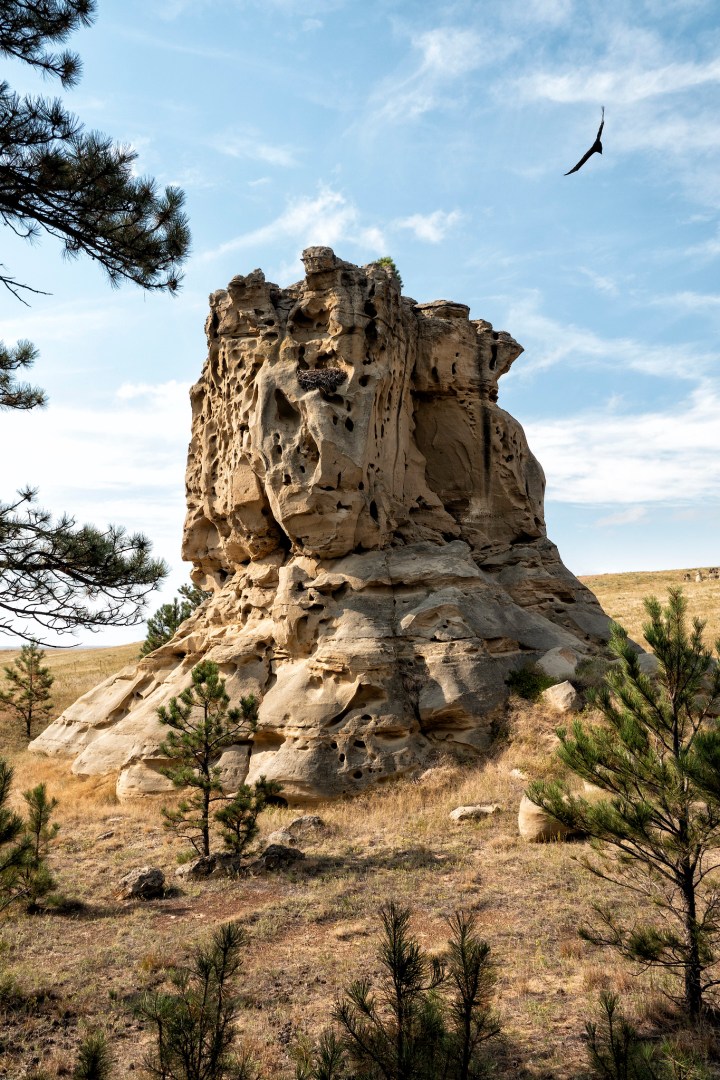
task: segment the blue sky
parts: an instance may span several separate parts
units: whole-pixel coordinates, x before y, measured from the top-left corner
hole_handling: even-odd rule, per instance
[[[397,0],[100,0],[97,23],[71,41],[84,60],[84,77],[65,102],[85,123],[137,148],[138,171],[185,188],[194,242],[179,297],[145,296],[131,285],[113,291],[92,262],[64,260],[51,238],[30,247],[5,234],[2,260],[16,276],[47,292],[25,309],[8,294],[0,298],[0,338],[29,337],[41,350],[34,377],[51,395],[47,411],[4,417],[0,431],[4,495],[23,484],[38,485],[42,504],[100,525],[110,521],[145,531],[173,568],[168,585],[152,607],[169,598],[188,572],[179,559],[185,455],[189,434],[188,386],[200,373],[205,351],[203,329],[208,293],[258,266],[283,286],[301,277],[299,254],[310,243],[328,243],[344,258],[361,264],[390,253],[403,275],[405,292],[421,302],[443,297],[469,303],[472,313],[513,334],[526,350],[500,386],[500,404],[520,420],[547,475],[547,530],[576,574],[720,564],[720,289],[720,27],[715,0],[616,0],[610,5],[569,0],[492,0],[443,4]],[[21,65],[8,61],[4,76],[19,91],[57,93]],[[563,176],[593,141],[605,105],[604,151],[573,176]],[[137,628],[80,638],[95,645],[135,639]]]

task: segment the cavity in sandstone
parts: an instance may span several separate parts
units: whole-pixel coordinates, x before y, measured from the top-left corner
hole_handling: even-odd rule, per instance
[[[158,748],[165,734],[155,711],[186,686],[190,669],[204,657],[219,664],[232,700],[251,691],[261,700],[258,729],[252,743],[226,751],[220,763],[227,786],[263,775],[281,782],[287,801],[299,802],[351,793],[417,767],[440,742],[451,741],[484,750],[507,695],[506,675],[556,649],[575,657],[594,652],[606,639],[608,621],[591,593],[565,568],[544,530],[544,476],[519,423],[497,405],[497,383],[523,350],[508,334],[470,317],[468,306],[448,301],[421,304],[401,295],[396,275],[384,265],[353,266],[323,247],[304,251],[305,280],[282,290],[256,270],[212,295],[206,328],[209,352],[201,377],[192,390],[192,430],[186,478],[187,506],[182,555],[193,564],[192,580],[213,594],[167,644],[80,698],[30,746],[38,752],[73,755],[76,774],[118,772],[119,795],[150,793],[167,789]]]

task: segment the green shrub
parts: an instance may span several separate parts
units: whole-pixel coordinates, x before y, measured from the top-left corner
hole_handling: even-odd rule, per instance
[[[527,700],[537,702],[543,691],[556,684],[556,680],[542,672],[534,663],[510,672],[505,680],[507,685],[514,694]]]

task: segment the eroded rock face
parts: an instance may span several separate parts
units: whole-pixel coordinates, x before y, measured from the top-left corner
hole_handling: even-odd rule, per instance
[[[351,792],[421,765],[429,749],[446,738],[483,750],[507,693],[507,673],[555,649],[588,655],[606,639],[608,621],[592,595],[566,570],[545,534],[543,511],[544,476],[517,421],[497,406],[497,381],[523,350],[509,335],[470,317],[466,305],[442,301],[420,305],[400,294],[396,276],[383,266],[358,267],[340,260],[326,247],[305,251],[306,279],[283,291],[255,271],[212,295],[207,330],[209,353],[201,378],[191,391],[193,418],[187,470],[187,515],[182,548],[197,584],[214,593],[166,646],[105,682],[75,703],[31,745],[36,751],[75,755],[74,770],[80,774],[120,770],[119,789],[124,795],[162,790],[158,746],[164,734],[155,710],[187,684],[189,670],[203,657],[219,663],[232,698],[252,691],[262,699],[258,730],[251,747],[235,747],[223,765],[230,783],[263,775],[281,782],[288,801],[307,801]]]

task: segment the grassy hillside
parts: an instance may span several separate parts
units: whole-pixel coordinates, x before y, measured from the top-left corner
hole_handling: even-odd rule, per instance
[[[31,1076],[30,1062],[39,1060],[51,1080],[68,1075],[79,1038],[88,1028],[105,1027],[119,1062],[116,1077],[141,1076],[141,1060],[151,1036],[127,1010],[138,990],[161,987],[167,963],[181,961],[205,932],[228,919],[241,919],[248,932],[241,984],[243,1011],[240,1028],[266,1080],[292,1077],[288,1048],[301,1032],[317,1033],[327,1022],[332,1003],[351,979],[377,972],[375,953],[378,905],[391,897],[413,908],[413,928],[425,947],[439,952],[448,938],[444,919],[458,906],[475,910],[498,966],[497,1006],[504,1030],[496,1049],[499,1077],[540,1080],[574,1080],[585,1074],[584,1022],[595,1015],[599,990],[615,990],[646,1032],[673,1024],[660,976],[639,972],[579,939],[577,929],[599,899],[630,911],[630,896],[590,876],[577,859],[588,852],[585,844],[526,845],[517,837],[517,809],[527,778],[554,774],[555,718],[542,708],[513,699],[494,751],[478,761],[440,755],[430,776],[401,780],[356,799],[315,807],[326,827],[303,846],[307,858],[293,869],[230,881],[175,885],[174,871],[181,845],[164,830],[157,801],[116,804],[113,778],[71,778],[65,762],[30,756],[15,739],[10,748],[18,793],[43,779],[58,800],[61,831],[53,847],[52,866],[64,891],[85,904],[74,915],[12,915],[2,924],[3,963],[34,1002],[30,1008],[8,1004],[0,992],[3,1034],[0,1044],[0,1076]],[[608,575],[586,580],[609,612],[638,636],[642,596],[682,580],[682,571],[654,574]],[[137,645],[115,650],[90,650],[52,655],[63,704],[136,654]],[[144,865],[160,865],[173,887],[165,900],[143,903],[119,901],[117,880],[128,870]],[[456,825],[447,816],[459,804],[498,802],[501,811],[483,821]],[[712,606],[720,588],[715,582],[686,587],[692,611],[718,621]],[[262,821],[263,836],[288,823],[299,811],[275,808]],[[704,1033],[704,1050],[713,1051],[715,1035]]]
[[[606,612],[627,629],[631,636],[641,644],[645,644],[642,632],[642,625],[646,620],[643,608],[643,598],[653,594],[662,601],[666,600],[668,589],[673,586],[681,587],[687,599],[690,616],[706,620],[706,641],[713,644],[720,635],[720,580],[684,581],[685,574],[691,571],[693,578],[695,573],[695,567],[692,571],[678,570],[596,575],[581,578],[584,584],[593,591]]]

